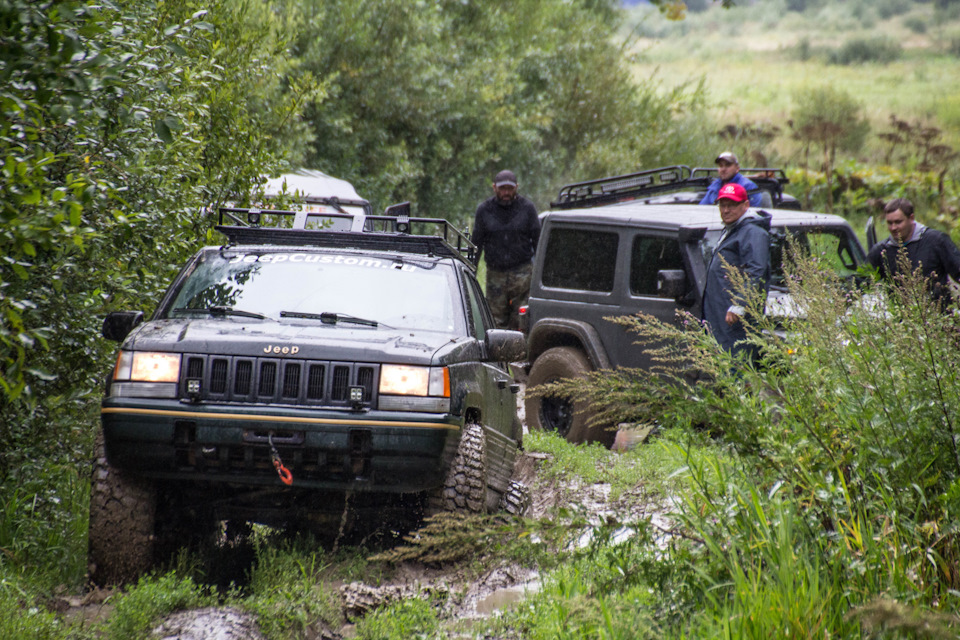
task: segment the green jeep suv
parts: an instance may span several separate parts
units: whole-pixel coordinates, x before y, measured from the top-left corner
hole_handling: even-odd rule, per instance
[[[106,389],[91,492],[89,555],[92,580],[101,584],[131,580],[179,546],[199,537],[221,537],[252,522],[335,533],[356,522],[396,522],[405,516],[446,509],[479,512],[502,506],[514,512],[522,510],[523,490],[510,481],[521,438],[515,395],[519,391],[506,364],[524,357],[524,335],[496,328],[475,277],[471,243],[444,220],[409,217],[409,205],[397,205],[381,217],[347,210],[335,200],[323,212],[223,209],[218,228],[228,241],[199,250],[181,270],[148,322],[140,312],[113,312],[104,321],[104,337],[122,343]]]

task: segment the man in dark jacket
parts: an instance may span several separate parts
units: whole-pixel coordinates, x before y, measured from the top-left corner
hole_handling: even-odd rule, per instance
[[[765,298],[770,278],[769,237],[770,215],[762,211],[750,212],[747,192],[741,184],[731,183],[720,188],[717,201],[722,221],[725,226],[708,267],[703,295],[703,318],[722,348],[736,355],[742,355],[753,362],[757,350],[742,341],[747,337],[744,322],[749,305],[742,292],[738,290],[731,276],[733,270],[739,271],[748,287],[752,287]]]
[[[927,280],[934,299],[946,307],[952,300],[948,277],[960,281],[960,251],[947,234],[927,227],[915,220],[913,203],[904,198],[896,198],[887,203],[884,208],[885,219],[890,233],[890,238],[873,246],[868,255],[868,262],[879,271],[880,276],[886,280],[895,282],[901,270],[900,257],[901,251],[905,251],[910,270],[920,269],[922,276]]]
[[[732,183],[742,185],[749,195],[750,205],[754,207],[761,206],[763,195],[755,183],[741,174],[737,156],[728,150],[718,155],[715,161],[719,176],[710,184],[706,193],[699,204],[712,205],[717,201],[719,191],[724,186]]]
[[[501,328],[519,329],[518,308],[525,303],[529,293],[533,257],[540,237],[540,225],[537,210],[532,202],[517,193],[518,183],[515,174],[507,169],[496,174],[493,184],[494,195],[483,202],[477,207],[472,239],[478,250],[477,261],[483,253],[486,257],[486,295],[497,326]]]

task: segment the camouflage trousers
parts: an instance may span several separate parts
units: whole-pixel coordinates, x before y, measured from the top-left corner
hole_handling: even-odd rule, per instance
[[[488,268],[486,272],[486,297],[497,327],[517,330],[519,327],[518,308],[526,302],[529,294],[532,268],[532,264],[525,264],[511,270],[503,271],[498,271]]]

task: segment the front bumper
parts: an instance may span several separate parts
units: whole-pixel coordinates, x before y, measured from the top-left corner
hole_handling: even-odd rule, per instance
[[[108,459],[112,465],[138,475],[161,480],[230,483],[234,485],[283,486],[271,459],[273,448],[293,477],[293,488],[401,493],[425,491],[439,487],[458,444],[462,418],[449,414],[371,411],[357,412],[254,405],[187,405],[176,400],[107,399],[103,402],[101,416]]]

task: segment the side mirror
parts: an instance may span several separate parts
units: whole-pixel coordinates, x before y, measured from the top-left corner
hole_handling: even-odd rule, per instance
[[[142,323],[144,315],[142,311],[117,311],[109,313],[105,318],[102,329],[102,333],[103,337],[109,340],[120,342],[137,326]]]
[[[867,245],[866,250],[869,252],[872,247],[877,243],[876,229],[874,216],[870,214],[865,224],[865,236]]]
[[[496,329],[486,330],[486,347],[489,360],[496,362],[514,362],[522,360],[526,357],[526,343],[525,336],[519,331]]]
[[[678,299],[686,293],[687,287],[687,282],[685,270],[661,270],[657,272],[657,286],[658,296],[662,298]]]

